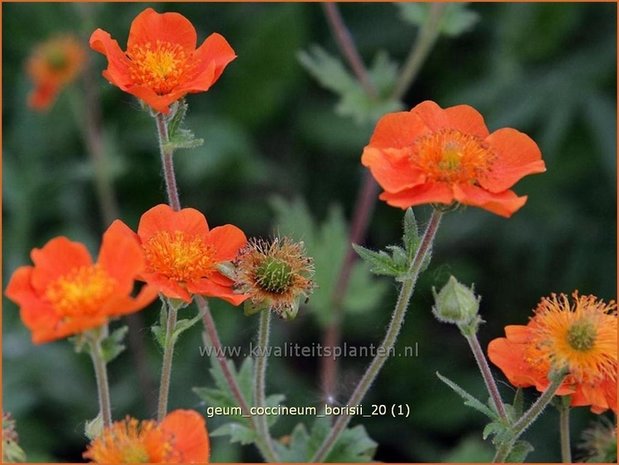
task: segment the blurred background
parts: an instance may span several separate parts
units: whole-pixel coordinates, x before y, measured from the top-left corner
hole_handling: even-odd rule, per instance
[[[131,20],[146,7],[183,13],[197,28],[199,42],[214,31],[224,35],[239,55],[209,92],[188,96],[187,126],[206,142],[198,149],[178,151],[175,157],[182,204],[204,211],[210,225],[236,224],[250,236],[285,232],[305,241],[316,260],[319,289],[294,322],[274,321],[272,343],[320,343],[334,316],[330,296],[347,247],[347,230],[364,173],[359,159],[379,114],[399,106],[388,99],[370,106],[339,56],[320,4],[181,4],[113,4],[3,3],[3,287],[17,266],[30,263],[29,252],[58,234],[86,243],[96,255],[102,231],[107,227],[95,187],[96,174],[85,141],[85,112],[100,110],[99,136],[106,170],[112,180],[120,218],[134,228],[144,210],[165,201],[154,122],[133,97],[108,84],[99,74],[106,66],[104,58],[88,49],[89,73],[64,89],[48,112],[35,112],[25,104],[32,85],[25,72],[26,59],[38,43],[67,32],[87,38],[97,26],[111,33],[124,50]],[[467,102],[482,112],[491,131],[508,125],[528,133],[540,146],[549,171],[518,182],[515,192],[530,196],[525,207],[508,220],[474,208],[448,214],[437,236],[431,265],[421,278],[397,346],[418,346],[418,356],[390,358],[364,404],[410,404],[409,418],[354,418],[352,424],[363,424],[377,445],[375,460],[390,462],[486,461],[492,459],[492,448],[480,438],[485,418],[468,407],[434,375],[439,371],[484,400],[485,390],[469,349],[455,327],[439,323],[431,316],[432,286],[442,287],[451,273],[482,295],[480,340],[484,347],[509,324],[524,324],[542,295],[577,290],[611,300],[616,293],[616,4],[595,3],[483,4],[459,5],[446,21],[430,55],[400,104],[407,109],[428,98],[444,107]],[[35,347],[13,303],[3,299],[2,406],[16,418],[21,445],[30,461],[80,461],[85,448],[84,421],[96,416],[96,388],[90,360],[65,340]],[[388,94],[429,10],[426,5],[340,4],[341,13],[382,96]],[[158,304],[142,311],[132,334],[141,353],[126,352],[109,365],[114,417],[151,418],[162,356],[148,328],[158,317]],[[342,338],[350,345],[378,344],[382,339],[398,290],[390,278],[372,276],[364,266],[356,265],[343,305]],[[323,391],[320,361],[315,358],[279,358],[269,361],[269,392],[286,394],[286,405],[321,405],[328,394],[345,404],[369,358],[341,359],[334,392]],[[169,408],[205,409],[192,387],[212,385],[209,360],[200,356],[201,332],[199,325],[186,332],[177,345]],[[248,346],[255,338],[257,320],[222,302],[212,301],[212,310],[224,344]],[[525,435],[536,447],[527,459],[538,462],[559,461],[558,412],[551,408]],[[378,203],[363,244],[376,249],[399,242],[403,211]],[[229,443],[227,438],[212,438],[212,461],[260,461],[255,448]],[[573,444],[597,416],[581,407],[573,411]],[[275,437],[287,436],[299,420],[310,426],[314,418],[281,417],[272,429]],[[505,400],[514,394],[496,369]],[[424,207],[415,210],[422,226],[430,211]],[[211,432],[225,419],[215,418],[208,422]],[[527,390],[525,399],[532,401],[537,393]]]

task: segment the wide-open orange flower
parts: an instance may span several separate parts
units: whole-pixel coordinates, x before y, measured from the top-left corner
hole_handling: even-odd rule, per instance
[[[36,47],[27,62],[26,67],[27,73],[34,83],[35,89],[29,94],[28,103],[30,107],[41,111],[49,108],[53,103],[61,89],[76,78],[83,68],[86,56],[85,49],[74,36],[63,36],[48,40]]]
[[[197,36],[195,28],[185,17],[178,13],[158,13],[148,7],[133,20],[129,33],[126,53],[121,50],[117,41],[112,39],[110,34],[100,29],[94,31],[90,39],[91,48],[107,57],[109,67],[103,72],[103,76],[122,90],[136,96],[158,112],[169,113],[169,105],[183,97],[187,94],[206,91],[218,80],[224,69],[236,56],[234,51],[224,37],[217,33],[211,34],[197,49]]]
[[[191,410],[175,410],[167,415],[159,425],[153,420],[140,421],[127,417],[124,421],[115,422],[111,427],[107,428],[89,445],[84,457],[96,463],[118,464],[129,463],[209,463],[209,440],[204,419],[200,414]]]
[[[193,208],[185,208],[175,212],[169,205],[161,204],[145,212],[140,219],[137,234],[131,233],[137,239],[143,250],[146,261],[144,270],[141,274],[141,278],[158,289],[164,296],[191,302],[192,294],[217,297],[238,306],[247,297],[232,290],[233,281],[221,274],[217,269],[218,264],[233,260],[247,241],[245,234],[237,227],[230,224],[210,229],[203,214]]]
[[[117,219],[104,234],[97,264],[93,262],[91,256],[83,244],[60,237],[51,240],[42,249],[32,249],[31,256],[34,266],[22,266],[15,271],[6,289],[6,295],[20,306],[21,320],[31,330],[33,343],[44,343],[88,330],[106,323],[109,318],[138,311],[146,306],[157,297],[156,290],[145,285],[136,297],[132,297],[135,280],[144,267],[143,252],[135,240],[127,236],[126,226]]]
[[[615,301],[607,304],[593,296],[580,296],[575,291],[572,304],[565,294],[542,299],[535,311],[534,315],[526,326],[516,325],[505,327],[506,337],[492,340],[488,348],[489,359],[502,370],[512,385],[519,387],[535,386],[540,393],[549,386],[549,374],[551,370],[566,370],[569,374],[558,390],[556,395],[571,395],[571,405],[576,406],[590,405],[593,412],[600,413],[610,408],[617,413],[617,318]]]
[[[362,164],[367,167],[384,191],[380,198],[395,207],[406,208],[421,204],[450,204],[454,202],[479,207],[507,218],[524,205],[527,196],[518,197],[510,188],[525,175],[544,172],[545,166],[539,149],[535,142],[526,135],[511,128],[500,129],[490,134],[481,115],[472,106],[460,105],[443,109],[432,101],[424,101],[408,112],[398,112],[387,114],[379,120],[372,136],[362,155]]]

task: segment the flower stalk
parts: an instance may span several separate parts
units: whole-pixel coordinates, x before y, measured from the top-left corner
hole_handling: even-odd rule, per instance
[[[166,117],[161,113],[157,113],[155,117],[157,128],[160,151],[164,177],[169,204],[173,210],[178,211],[181,209],[180,197],[179,196],[174,168],[173,153],[174,152],[169,143],[168,123]]]
[[[176,327],[177,315],[177,308],[168,301],[163,301],[162,312],[167,306],[167,315],[166,330],[164,342],[164,353],[163,357],[158,400],[157,419],[160,423],[165,417],[167,413],[167,408],[172,368],[173,355],[176,338],[174,331]]]
[[[395,344],[406,314],[410,300],[414,292],[416,282],[427,255],[430,250],[443,214],[440,210],[434,209],[418,249],[411,263],[408,276],[403,282],[390,324],[379,350],[355,389],[346,405],[359,405],[386,361]],[[334,447],[341,434],[351,420],[351,415],[340,415],[329,433],[311,460],[311,462],[323,462]]]
[[[572,463],[570,437],[570,396],[565,396],[561,398],[559,407],[560,419],[560,435],[561,451],[562,463]]]
[[[271,309],[264,309],[260,314],[258,333],[258,353],[256,357],[254,387],[254,402],[257,407],[266,407],[266,373],[268,358],[267,353],[270,336]],[[258,435],[262,437],[268,450],[269,456],[276,457],[276,454],[270,434],[266,415],[257,416],[256,427]]]
[[[495,456],[492,463],[504,463],[507,459],[515,443],[522,434],[538,417],[552,400],[555,394],[567,376],[563,371],[559,373],[551,374],[551,382],[547,388],[536,401],[511,427],[511,432],[510,439],[499,445]]]
[[[90,346],[90,353],[95,372],[98,394],[99,407],[104,427],[109,427],[112,423],[111,409],[110,392],[107,371],[107,365],[104,356],[101,342],[107,333],[107,324],[103,328],[87,332],[88,342]]]

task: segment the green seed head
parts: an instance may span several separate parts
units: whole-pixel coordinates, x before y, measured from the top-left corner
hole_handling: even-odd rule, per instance
[[[293,280],[293,275],[291,266],[284,261],[274,258],[267,258],[256,268],[256,282],[263,290],[278,294],[284,293],[290,286]]]
[[[588,351],[594,346],[596,337],[596,330],[593,324],[584,320],[583,322],[578,322],[572,325],[568,330],[567,339],[569,345],[574,349],[578,351]]]

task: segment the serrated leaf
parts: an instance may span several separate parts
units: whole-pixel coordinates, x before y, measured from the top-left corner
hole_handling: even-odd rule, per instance
[[[438,378],[446,384],[455,392],[462,397],[465,401],[465,405],[469,406],[477,410],[487,416],[493,420],[497,420],[498,418],[495,412],[455,383],[447,378],[436,372]]]
[[[244,445],[252,444],[256,438],[256,434],[254,430],[238,422],[229,422],[209,433],[211,437],[226,436],[230,436],[230,443],[240,443]]]
[[[195,317],[188,319],[182,319],[177,321],[175,327],[173,331],[172,337],[176,340],[183,332],[192,327],[202,319],[203,313],[199,312]]]
[[[249,404],[253,405],[254,363],[253,357],[246,357],[242,363],[236,377],[241,392]]]
[[[171,136],[169,140],[165,145],[167,149],[171,150],[182,149],[188,149],[197,147],[201,146],[204,142],[204,140],[200,138],[196,138],[191,130],[185,129],[178,129],[172,138]]]
[[[378,444],[368,436],[367,432],[362,425],[358,425],[352,428],[347,429],[343,432],[330,453],[329,453],[324,461],[333,463],[334,462],[360,463],[372,461],[374,455]]]
[[[511,451],[506,459],[506,463],[520,463],[524,462],[528,454],[534,450],[534,448],[528,441],[520,440],[516,441],[511,450]]]
[[[165,347],[165,329],[163,328],[159,325],[155,325],[151,326],[151,331],[156,341],[163,350]]]
[[[376,252],[356,244],[352,244],[352,246],[355,251],[370,267],[370,271],[375,274],[397,277],[401,274],[401,269],[396,266],[392,257],[383,251]]]
[[[122,343],[128,331],[128,326],[123,326],[113,331],[110,335],[101,341],[102,356],[105,362],[108,363],[115,359],[118,355],[124,351],[125,347],[126,346]]]
[[[374,59],[372,65],[368,70],[368,76],[374,87],[377,95],[370,96],[355,77],[345,68],[340,59],[331,55],[323,49],[317,46],[312,46],[309,51],[302,51],[298,53],[299,62],[322,86],[334,92],[340,97],[336,107],[336,112],[343,116],[351,116],[357,124],[372,123],[385,114],[402,108],[400,103],[391,99],[390,95],[397,78],[397,65],[391,61],[385,52],[379,52]]]
[[[266,397],[265,403],[267,407],[275,407],[281,404],[286,398],[286,396],[282,394],[273,394]],[[279,415],[268,415],[267,418],[267,425],[271,426],[276,423],[279,418]]]
[[[524,394],[522,388],[517,388],[514,398],[512,406],[514,417],[511,421],[514,421],[522,416],[524,411]]]
[[[443,9],[441,17],[439,21],[439,29],[441,34],[451,37],[460,35],[470,30],[477,23],[479,16],[475,12],[468,9],[466,3],[451,3],[443,5]],[[405,2],[395,4],[399,7],[402,19],[411,24],[416,26],[421,27],[429,20],[430,15],[431,5],[426,3],[409,3]]]

